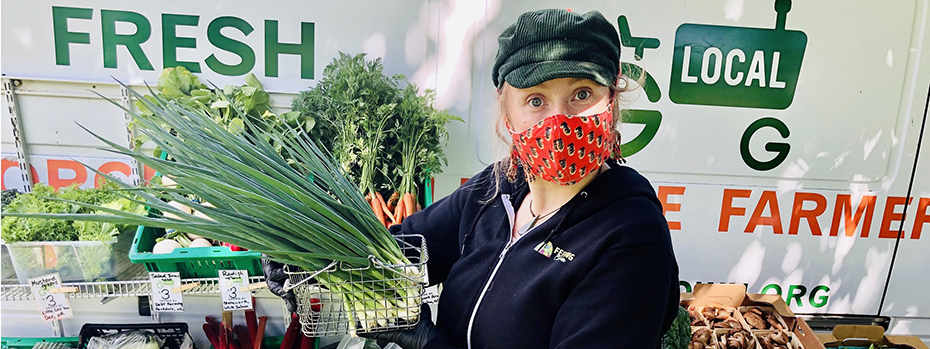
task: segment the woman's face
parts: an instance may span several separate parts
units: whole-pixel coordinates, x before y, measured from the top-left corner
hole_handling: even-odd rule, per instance
[[[559,78],[546,81],[538,85],[524,89],[519,89],[505,83],[499,98],[505,115],[514,132],[522,132],[546,117],[554,115],[590,115],[602,112],[607,108],[610,100],[610,93],[609,88],[588,79],[578,78]]]

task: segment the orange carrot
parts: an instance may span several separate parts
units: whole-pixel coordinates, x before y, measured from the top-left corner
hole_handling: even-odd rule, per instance
[[[382,224],[382,225],[386,224],[386,220],[381,206],[376,199],[372,199],[370,202],[371,207],[375,215]]]
[[[404,209],[404,200],[398,200],[394,213],[396,221],[397,224],[401,224],[403,219],[406,217],[405,214],[406,213]]]
[[[398,192],[394,192],[387,201],[387,204],[390,209],[391,207],[392,213],[396,206],[398,204],[399,194]]]
[[[376,200],[381,206],[383,212],[388,219],[392,222],[396,222],[396,220],[392,213],[392,212],[388,207],[384,200],[382,195],[378,192],[375,193]],[[386,223],[387,225],[387,221],[385,221]]]
[[[408,217],[413,214],[416,207],[416,201],[413,193],[405,193],[404,196],[404,203],[406,214],[407,218]]]

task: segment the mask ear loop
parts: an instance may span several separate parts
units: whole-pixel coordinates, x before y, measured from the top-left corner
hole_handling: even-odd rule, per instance
[[[621,135],[619,131],[616,131],[616,137],[613,141],[611,156],[613,158],[620,164],[624,164],[628,161],[622,156],[622,148]],[[611,131],[614,131],[613,125],[610,125]],[[613,110],[611,110],[611,114],[613,114]],[[616,116],[612,115],[612,117],[620,117]],[[612,104],[610,107],[612,108]]]

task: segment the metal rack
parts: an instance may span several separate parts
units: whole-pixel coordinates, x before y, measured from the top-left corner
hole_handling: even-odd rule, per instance
[[[151,295],[151,283],[149,279],[134,279],[136,280],[124,281],[88,282],[80,283],[63,283],[61,288],[75,287],[78,291],[65,293],[67,298],[72,299],[127,297],[147,296]],[[219,282],[219,278],[182,279],[182,287],[191,284],[199,284],[195,287],[183,291],[182,294],[215,294],[220,293]],[[0,301],[25,301],[34,299],[32,289],[27,285],[0,285]],[[250,284],[255,284],[264,281],[264,277],[258,276],[249,277]]]

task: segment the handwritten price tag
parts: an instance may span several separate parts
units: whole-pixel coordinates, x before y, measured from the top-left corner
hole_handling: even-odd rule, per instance
[[[181,286],[181,280],[178,272],[153,272],[149,274],[152,287],[152,305],[155,312],[183,312],[184,310],[181,291],[175,289]]]
[[[29,279],[29,283],[31,287],[39,309],[45,321],[48,322],[73,317],[73,312],[67,299],[63,293],[58,293],[50,292],[51,289],[61,289],[61,284],[60,275],[56,273],[36,278]]]
[[[253,308],[252,297],[250,292],[243,292],[242,289],[249,287],[249,280],[247,270],[219,270],[219,281],[221,289],[222,301],[224,311],[237,310],[245,310]]]
[[[439,300],[439,296],[438,285],[432,285],[434,286],[426,287],[424,290],[421,301],[424,304],[436,304]]]

